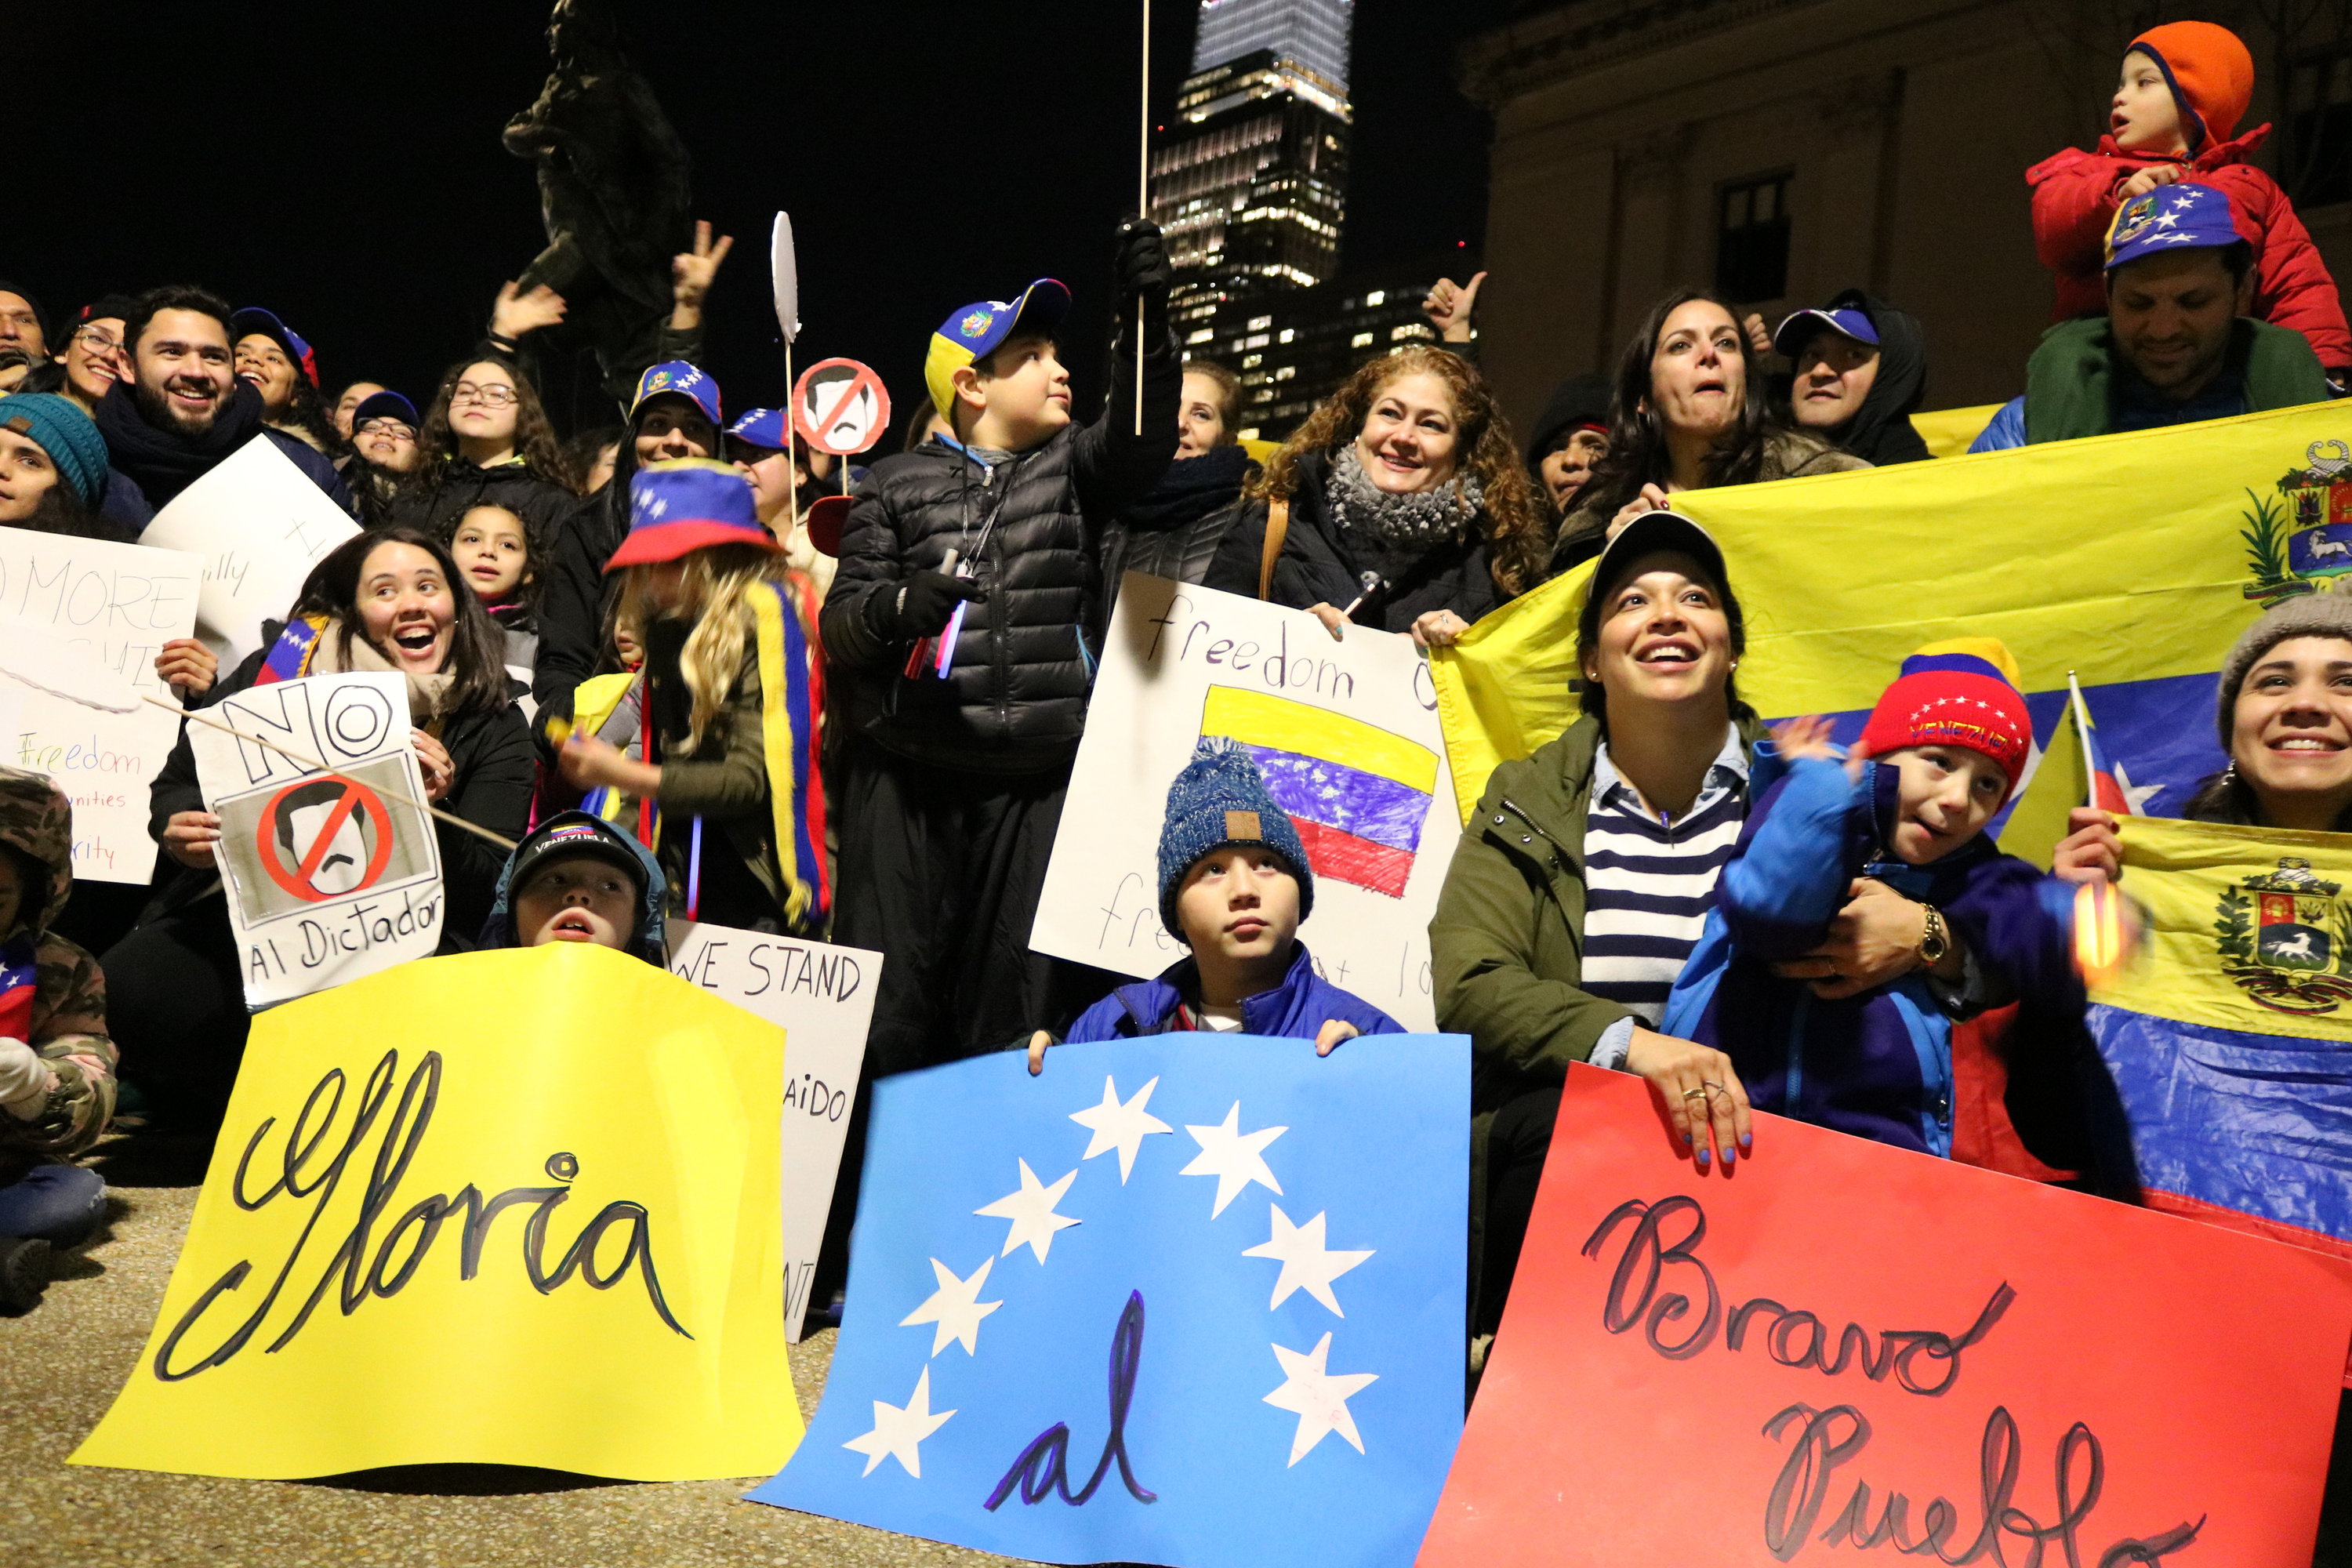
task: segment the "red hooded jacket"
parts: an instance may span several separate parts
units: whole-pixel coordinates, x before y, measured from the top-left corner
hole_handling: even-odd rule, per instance
[[[2028,170],[2037,253],[2057,279],[2054,321],[2105,313],[2105,238],[2116,209],[2118,187],[2139,170],[2161,164],[2181,166],[2184,180],[2221,189],[2230,198],[2236,230],[2252,247],[2257,279],[2252,316],[2301,333],[2331,373],[2352,368],[2352,336],[2331,275],[2284,190],[2249,159],[2272,129],[2264,124],[2231,141],[2212,144],[2193,157],[2124,153],[2110,137],[2102,137],[2096,153],[2068,148]]]

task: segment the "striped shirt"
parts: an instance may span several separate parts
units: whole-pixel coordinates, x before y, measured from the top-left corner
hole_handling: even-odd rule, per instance
[[[1748,756],[1737,729],[1732,729],[1688,814],[1665,821],[1652,814],[1612,763],[1605,742],[1596,753],[1584,842],[1586,900],[1580,988],[1625,1006],[1654,1028],[1675,982],[1700,936],[1715,899],[1719,871],[1732,856],[1747,815]]]

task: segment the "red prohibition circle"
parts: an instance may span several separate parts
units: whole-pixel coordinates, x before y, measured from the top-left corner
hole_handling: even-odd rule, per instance
[[[820,362],[805,370],[792,389],[791,421],[793,428],[816,449],[835,456],[849,457],[872,447],[887,429],[892,413],[887,390],[876,372],[857,361],[838,357]],[[856,373],[846,383],[847,389],[832,407],[823,428],[813,427],[806,416],[806,404],[820,374],[845,366]],[[837,443],[833,431],[861,393],[871,393],[875,405],[874,425],[863,442],[852,447]]]
[[[315,866],[288,869],[278,854],[275,827],[282,804],[290,794],[321,782],[320,777],[304,778],[273,795],[259,817],[256,843],[262,868],[280,889],[307,902],[319,902],[359,893],[374,883],[388,864],[393,844],[393,826],[386,807],[373,789],[347,776],[331,773],[320,776],[345,784],[346,791],[312,846],[314,851],[331,839],[343,816],[359,810],[373,819],[377,828],[375,848],[358,885],[345,893],[331,894],[319,891],[303,874],[305,868],[315,872]]]

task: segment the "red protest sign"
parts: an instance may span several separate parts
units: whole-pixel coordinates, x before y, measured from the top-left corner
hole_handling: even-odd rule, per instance
[[[890,416],[889,397],[878,375],[867,366],[845,357],[821,361],[804,372],[793,387],[792,413],[795,429],[815,449],[836,456],[849,456],[869,449],[887,427]]]
[[[2308,1567],[2352,1325],[2352,1266],[2320,1254],[1760,1116],[1752,1157],[1703,1177],[1671,1142],[1645,1082],[1580,1066],[1571,1071],[1512,1296],[1433,1522],[1418,1557],[1422,1568],[1688,1563],[1720,1568],[1917,1559],[1949,1563]]]

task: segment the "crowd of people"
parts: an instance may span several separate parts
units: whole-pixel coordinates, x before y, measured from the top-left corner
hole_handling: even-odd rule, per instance
[[[1742,1158],[1760,1109],[1937,1156],[1953,1152],[1953,1022],[2016,1003],[2011,1110],[2037,1153],[2095,1185],[2099,1153],[2077,1090],[2083,1001],[2058,887],[2122,875],[2113,819],[2081,811],[2049,877],[1996,850],[1983,831],[2014,790],[2033,739],[2010,649],[1966,637],[1920,649],[1892,679],[1851,751],[1803,719],[1768,731],[1737,693],[1746,623],[1725,552],[1675,506],[1680,492],[1919,460],[1928,346],[1915,317],[1858,288],[1771,324],[1699,288],[1659,299],[1607,375],[1569,377],[1520,441],[1479,373],[1475,278],[1431,290],[1428,339],[1368,361],[1281,443],[1241,443],[1243,384],[1225,366],[1183,356],[1170,321],[1171,267],[1157,228],[1120,226],[1108,400],[1081,421],[1056,332],[1071,296],[1053,279],[950,311],[926,345],[921,398],[895,451],[841,472],[772,406],[729,412],[702,359],[702,306],[730,248],[704,225],[673,264],[673,310],[615,423],[563,436],[542,405],[534,338],[567,309],[548,287],[499,289],[485,331],[421,397],[365,379],[330,394],[317,351],[278,314],[184,284],[99,296],[66,318],[0,280],[0,526],[129,542],[177,495],[248,442],[264,438],[359,523],[233,670],[194,637],[167,644],[155,669],[192,710],[258,684],[341,671],[394,672],[406,682],[424,794],[444,810],[445,947],[594,941],[660,963],[666,915],[852,944],[887,954],[815,1302],[838,1302],[873,1079],[1024,1042],[1038,1073],[1056,1043],[1202,1028],[1316,1038],[1325,1053],[1397,1023],[1318,975],[1298,934],[1315,902],[1311,858],[1245,751],[1210,742],[1171,785],[1159,858],[1160,916],[1188,956],[1138,984],[1034,952],[1027,943],[1121,573],[1139,570],[1307,611],[1335,637],[1381,632],[1443,647],[1506,601],[1590,564],[1576,645],[1582,717],[1558,740],[1496,770],[1468,821],[1431,927],[1437,1022],[1475,1042],[1472,1366],[1501,1316],[1570,1063],[1622,1068],[1654,1084],[1697,1163]],[[2032,214],[2061,315],[1976,450],[2311,404],[2343,392],[2352,345],[2334,286],[2283,192],[2248,161],[2252,60],[2222,28],[2174,22],[2130,41],[2105,139],[2032,170]],[[249,1022],[205,800],[185,736],[151,783],[153,885],[71,884],[67,800],[44,776],[0,769],[0,1310],[35,1305],[49,1263],[99,1223],[104,1184],[77,1161],[121,1109],[153,1126],[217,1126]],[[2188,807],[2206,819],[2330,831],[2352,828],[2352,612],[2317,594],[2263,616],[2223,670],[2218,727],[2231,763]]]

